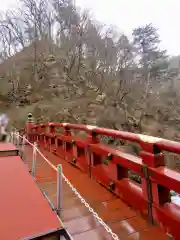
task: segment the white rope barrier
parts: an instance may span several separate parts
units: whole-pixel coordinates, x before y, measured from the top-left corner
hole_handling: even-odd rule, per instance
[[[71,183],[66,177],[63,173],[62,169],[62,165],[58,165],[58,167],[57,167],[50,162],[43,154],[39,149],[38,149],[36,141],[33,145],[27,138],[26,140],[25,136],[21,136],[18,132],[12,134],[15,135],[18,140],[18,141],[15,142],[19,144],[19,139],[24,139],[24,144],[25,142],[28,143],[33,149],[33,159],[35,159],[33,165],[32,173],[34,178],[35,178],[35,173],[36,173],[35,169],[36,163],[36,157],[37,157],[36,153],[40,153],[39,154],[51,167],[53,169],[57,172],[57,212],[59,215],[60,216],[61,215],[62,205],[62,178],[70,188],[83,204],[89,211],[97,220],[111,236],[113,240],[120,240],[117,234],[113,233],[113,232],[109,226],[102,220],[94,210],[86,201]]]

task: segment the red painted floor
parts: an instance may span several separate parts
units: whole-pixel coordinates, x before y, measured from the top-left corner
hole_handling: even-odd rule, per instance
[[[55,230],[62,227],[55,213],[50,208],[48,203],[44,197],[41,192],[37,187],[36,183],[26,170],[24,164],[19,156],[9,157],[0,157],[0,223],[0,239],[5,240],[17,240],[26,238],[31,236],[45,233],[51,230]]]
[[[103,187],[83,173],[64,160],[43,149],[40,149],[47,158],[56,166],[62,164],[64,174],[84,198],[107,224],[119,237],[122,240],[150,240],[154,239],[163,240],[168,239],[159,227],[153,226],[151,225],[136,212],[128,206],[120,199],[116,197]],[[80,201],[65,182],[63,182],[63,209],[61,214],[61,218],[65,226],[68,230],[75,240],[79,240],[83,239],[90,240],[90,239],[97,240],[107,240],[112,239],[111,235],[101,226],[95,218]],[[56,200],[57,174],[38,154],[37,161],[36,178],[43,189],[47,194],[49,198],[56,207]],[[30,147],[26,147],[25,152],[25,160],[30,170],[32,163],[32,150]]]
[[[0,151],[6,151],[17,150],[16,146],[13,144],[12,143],[0,142]]]

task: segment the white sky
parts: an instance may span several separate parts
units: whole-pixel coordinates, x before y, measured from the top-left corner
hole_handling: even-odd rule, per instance
[[[162,47],[167,49],[169,53],[176,55],[180,54],[180,0],[75,0],[78,5],[85,7],[91,8],[94,15],[97,19],[106,23],[110,24],[114,24],[127,35],[131,34],[132,29],[140,25],[152,22],[159,30],[160,37],[162,41]]]
[[[152,22],[159,30],[160,37],[162,41],[162,47],[168,50],[168,54],[179,55],[180,53],[180,1],[178,0],[120,0],[74,0],[76,4],[82,7],[86,7],[90,8],[93,14],[96,19],[105,23],[110,24],[117,25],[117,27],[127,35],[131,34],[132,29],[140,25]],[[16,0],[6,0],[1,2],[0,6],[0,10],[6,9],[15,4]]]

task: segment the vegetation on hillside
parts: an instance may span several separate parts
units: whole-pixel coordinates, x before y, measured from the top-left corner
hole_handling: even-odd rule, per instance
[[[19,8],[1,14],[0,23],[0,56],[1,60],[0,69],[0,79],[1,83],[0,96],[1,108],[6,110],[15,125],[24,123],[28,111],[32,112],[38,121],[52,120],[94,124],[105,127],[142,133],[179,140],[180,136],[180,97],[178,71],[178,67],[170,67],[172,62],[165,50],[160,49],[160,40],[157,29],[149,23],[132,30],[132,41],[117,29],[102,24],[91,18],[89,12],[74,8],[72,0],[19,0]],[[173,166],[177,167],[175,158]],[[122,143],[118,141],[117,145]]]

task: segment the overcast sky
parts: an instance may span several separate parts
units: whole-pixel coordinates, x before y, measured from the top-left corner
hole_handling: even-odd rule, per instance
[[[178,0],[130,0],[110,0],[112,1],[104,0],[76,0],[77,4],[82,6],[91,8],[94,14],[97,19],[110,24],[116,24],[124,33],[129,34],[131,33],[132,29],[140,25],[152,22],[159,30],[160,37],[162,41],[162,47],[166,48],[170,54],[179,55],[180,53],[180,1]]]
[[[169,54],[178,55],[180,54],[180,0],[142,0],[110,0],[74,0],[76,4],[82,7],[86,7],[90,8],[93,14],[96,19],[108,24],[112,24],[117,25],[118,28],[126,34],[128,35],[131,33],[132,29],[140,25],[152,22],[159,30],[160,37],[162,41],[162,47],[168,50]],[[16,2],[13,0],[2,0],[0,5],[0,9],[6,9]]]

